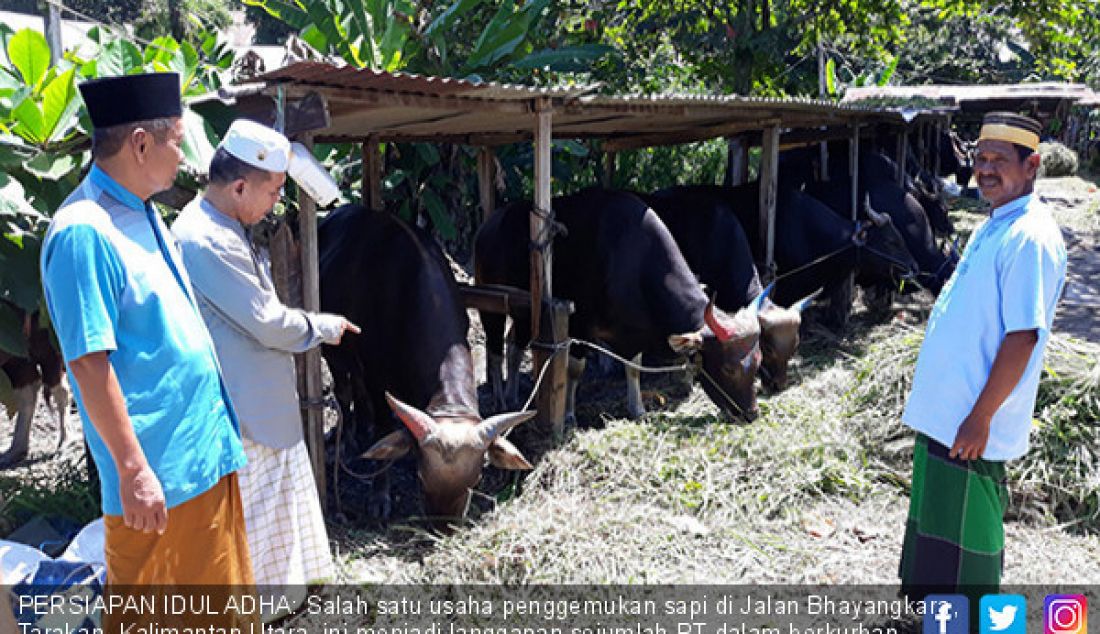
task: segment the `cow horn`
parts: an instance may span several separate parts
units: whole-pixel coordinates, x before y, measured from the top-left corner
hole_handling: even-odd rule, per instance
[[[716,313],[713,299],[707,305],[704,315],[704,319],[706,324],[716,336],[720,342],[725,342],[733,338],[736,332],[722,323],[723,316],[720,312]]]
[[[773,290],[774,288],[774,281],[765,288],[761,294],[756,297],[750,305],[751,312],[755,315],[760,311],[763,306],[765,301]]]
[[[516,426],[534,417],[538,412],[534,410],[528,411],[512,412],[496,415],[489,418],[481,422],[478,427],[479,433],[485,445],[487,446],[499,437],[503,435]]]
[[[790,308],[790,310],[800,313],[806,308],[824,291],[823,287],[818,289],[809,295],[795,302]]]
[[[876,226],[881,227],[886,225],[889,221],[889,217],[885,214],[875,211],[871,205],[869,193],[866,193],[864,201],[864,208],[868,216]]]
[[[401,421],[405,424],[419,444],[429,435],[436,431],[436,423],[428,414],[399,400],[386,391],[385,397],[391,408]]]

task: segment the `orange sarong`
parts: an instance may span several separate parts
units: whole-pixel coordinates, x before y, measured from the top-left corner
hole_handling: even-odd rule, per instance
[[[251,615],[221,614],[226,598],[254,593],[254,582],[237,473],[231,473],[206,492],[168,511],[167,529],[164,534],[148,533],[125,527],[122,516],[105,516],[105,551],[108,591],[131,595],[156,596],[156,605],[166,605],[164,595],[187,595],[186,605],[209,606],[219,614],[211,615],[205,608],[200,619],[203,623],[239,626],[254,619]],[[123,614],[105,618],[105,625],[116,618],[126,622],[134,620],[148,622],[149,614]],[[183,618],[190,623],[198,614]],[[203,602],[194,597],[209,597]]]

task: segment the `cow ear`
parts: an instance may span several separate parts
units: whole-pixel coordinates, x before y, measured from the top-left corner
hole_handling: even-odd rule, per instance
[[[677,353],[684,353],[694,351],[702,348],[703,342],[703,337],[700,331],[682,334],[673,334],[668,337],[668,343],[671,349]]]
[[[499,437],[489,445],[488,452],[490,463],[497,468],[508,470],[529,470],[533,469],[532,465],[526,460],[522,454],[511,442],[506,439]]]
[[[373,460],[390,461],[403,457],[414,447],[415,442],[410,433],[404,430],[397,430],[384,437],[363,453],[360,457]]]

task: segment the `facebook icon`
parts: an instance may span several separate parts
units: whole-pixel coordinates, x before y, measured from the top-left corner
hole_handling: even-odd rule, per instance
[[[964,595],[933,595],[926,596],[924,603],[923,634],[968,634],[969,626],[969,599]]]

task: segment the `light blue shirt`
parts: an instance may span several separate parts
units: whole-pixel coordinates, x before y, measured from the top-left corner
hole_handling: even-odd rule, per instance
[[[241,223],[221,213],[201,196],[189,203],[172,226],[193,285],[202,316],[214,341],[229,392],[240,420],[243,435],[251,441],[276,449],[288,449],[304,439],[298,401],[293,353],[302,352],[328,341],[333,342],[342,334],[343,318],[334,315],[311,313],[285,306],[278,298],[270,272],[268,259],[260,252],[254,251]]]
[[[971,411],[986,384],[997,353],[1007,333],[1037,329],[1039,337],[1022,378],[992,418],[989,440],[982,457],[987,460],[1000,461],[1018,458],[1027,452],[1032,417],[1042,366],[1042,357],[1065,280],[1067,256],[1061,233],[1048,208],[1028,194],[993,210],[990,217],[975,231],[953,275],[942,290],[932,310],[914,376],[912,389],[903,416],[903,423],[948,447],[953,444],[959,427]]]
[[[246,463],[234,411],[223,386],[213,345],[191,296],[190,283],[180,257],[154,207],[121,186],[96,166],[53,217],[42,250],[41,266],[47,305],[67,364],[90,353],[106,351],[121,388],[129,418],[147,460],[160,481],[169,509],[197,496]],[[122,515],[118,474],[110,452],[89,419],[77,382],[70,376],[87,441],[101,477],[103,513]]]

